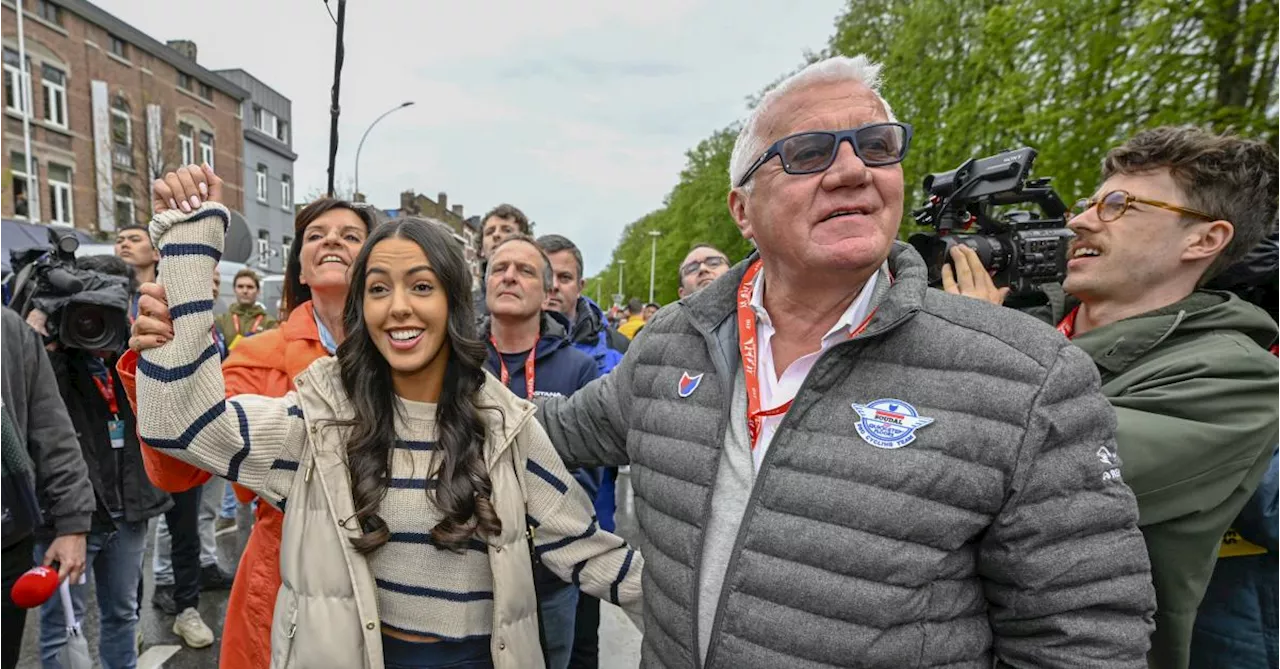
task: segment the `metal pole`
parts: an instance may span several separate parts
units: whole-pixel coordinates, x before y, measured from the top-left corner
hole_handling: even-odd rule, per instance
[[[338,142],[338,126],[340,111],[340,80],[344,57],[343,35],[344,33],[346,0],[338,0],[334,75],[331,99],[331,123],[329,153],[327,195],[334,198],[335,165]]]
[[[652,239],[651,254],[651,267],[648,303],[654,303],[654,293],[656,269],[656,243],[657,239],[662,233],[656,230],[651,230],[649,233]]]
[[[21,77],[19,83],[21,90],[17,92],[24,98],[22,121],[27,189],[27,217],[30,222],[38,223],[40,219],[39,199],[36,190],[31,143],[30,123],[31,111],[33,106],[30,81],[30,72],[25,49],[23,0],[16,0],[17,29]]]
[[[618,295],[621,296],[620,301],[625,301],[626,297],[623,291],[623,272],[626,260],[619,260],[618,263],[619,268],[618,271]]]
[[[413,101],[406,101],[380,115],[365,131],[359,143],[355,160],[355,166],[354,187],[353,200],[356,194],[360,193],[359,186],[359,168],[360,154],[364,143],[369,133],[378,122],[393,112],[415,104]]]

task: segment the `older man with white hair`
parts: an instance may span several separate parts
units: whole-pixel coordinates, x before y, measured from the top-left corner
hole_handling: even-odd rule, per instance
[[[759,250],[709,286],[657,314],[613,373],[571,396],[543,401],[540,417],[564,459],[586,465],[630,464],[646,565],[644,667],[1144,667],[1154,608],[1150,571],[1132,493],[1119,477],[1114,438],[1115,423],[1090,360],[1050,328],[1021,314],[929,289],[924,261],[896,238],[903,211],[903,171],[912,128],[897,121],[877,91],[879,68],[861,56],[814,63],[768,93],[743,126],[731,160],[729,207],[740,230]]]

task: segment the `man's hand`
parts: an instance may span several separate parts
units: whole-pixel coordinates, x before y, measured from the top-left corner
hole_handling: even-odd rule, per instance
[[[951,263],[944,264],[942,268],[943,289],[949,293],[988,301],[1001,306],[1010,291],[1009,287],[997,288],[990,275],[973,249],[963,245],[956,245],[950,249]]]
[[[59,563],[59,581],[70,579],[72,584],[78,583],[84,571],[86,558],[86,534],[71,534],[59,536],[54,540],[44,555],[43,566],[49,566],[55,561]]]
[[[223,180],[215,174],[212,168],[207,163],[202,165],[190,165],[181,167],[152,183],[153,213],[158,214],[171,209],[179,209],[184,212],[189,213],[200,207],[203,202],[223,202]]]
[[[139,289],[138,316],[132,327],[132,335],[129,341],[129,347],[139,353],[162,345],[173,338],[173,327],[167,304],[165,287],[154,283],[143,283]]]
[[[47,328],[48,315],[39,309],[33,308],[26,317],[26,321],[30,327],[38,333],[45,337],[49,336]]]

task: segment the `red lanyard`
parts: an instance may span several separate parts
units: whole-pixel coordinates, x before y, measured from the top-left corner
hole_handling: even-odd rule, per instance
[[[1069,340],[1073,338],[1075,331],[1075,325],[1076,319],[1079,309],[1078,305],[1062,319],[1060,323],[1056,326],[1058,331],[1065,336]]]
[[[264,315],[258,315],[254,321],[249,332],[243,334],[252,334],[257,331],[264,318]],[[238,315],[233,313],[232,315],[234,328],[237,335],[241,335],[240,320]]]
[[[762,268],[762,261],[757,260],[747,270],[740,284],[738,292],[737,315],[740,355],[742,360],[747,390],[747,400],[748,430],[752,451],[756,446],[765,418],[786,414],[794,400],[788,401],[781,405],[770,409],[761,409],[760,389],[758,367],[757,317],[751,305],[751,299],[755,286],[755,280]],[[866,330],[879,307],[871,311],[861,323],[849,335],[850,340]]]
[[[537,346],[535,345],[530,351],[524,365],[525,378],[526,382],[526,394],[525,398],[530,400],[534,397],[535,381],[535,358]],[[495,339],[491,336],[489,340],[497,356],[500,367],[500,381],[505,387],[509,382],[510,376],[502,354],[499,350]]]
[[[115,395],[114,384],[113,378],[109,367],[106,368],[106,379],[105,383],[97,374],[92,375],[93,380],[102,397],[107,404],[110,411],[114,417],[119,416],[119,410]]]

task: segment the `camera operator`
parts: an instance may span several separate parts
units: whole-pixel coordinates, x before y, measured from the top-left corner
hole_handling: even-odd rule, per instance
[[[138,594],[148,521],[174,507],[169,495],[155,488],[146,476],[136,436],[135,418],[112,368],[120,350],[68,347],[60,337],[50,348],[49,357],[88,468],[96,502],[88,537],[87,566],[93,570],[95,594],[100,613],[102,630],[99,639],[99,655],[105,667],[132,667],[137,661]],[[76,258],[77,269],[105,277],[122,277],[115,289],[120,314],[126,308],[131,290],[129,265],[113,255]],[[61,601],[55,597],[41,608],[40,656],[47,662],[55,658],[66,639]],[[77,617],[83,617],[88,585],[72,585],[72,599]]]
[[[14,581],[32,565],[36,532],[53,538],[43,556],[43,564],[59,563],[59,577],[77,580],[85,566],[86,538],[94,505],[93,492],[71,422],[57,388],[57,382],[39,337],[14,311],[2,309],[4,351],[0,362],[3,432],[3,500],[3,609],[0,637],[4,638],[2,668],[10,669],[17,664],[27,611],[17,607],[9,597]]]
[[[1149,658],[1151,667],[1187,667],[1193,625],[1225,532],[1259,484],[1277,442],[1277,360],[1267,350],[1276,342],[1277,326],[1269,314],[1231,293],[1202,289],[1208,281],[1246,255],[1274,227],[1277,216],[1277,156],[1266,144],[1188,127],[1165,127],[1142,132],[1108,153],[1103,165],[1103,182],[1094,197],[1079,203],[1068,226],[1077,236],[1069,247],[1066,277],[1060,289],[1049,285],[1051,317],[1061,332],[1093,358],[1118,418],[1117,442],[1123,477],[1135,492],[1157,595],[1156,629]],[[952,250],[955,273],[946,290],[999,303],[1003,297],[971,250]]]

